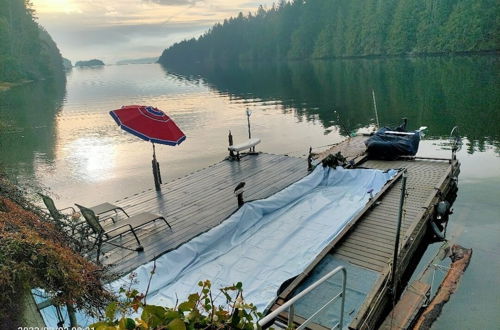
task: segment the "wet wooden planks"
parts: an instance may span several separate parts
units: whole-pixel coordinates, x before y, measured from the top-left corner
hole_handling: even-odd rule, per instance
[[[357,136],[348,138],[348,139],[341,142],[322,152],[317,154],[314,158],[320,161],[327,157],[328,155],[335,154],[339,152],[348,160],[356,163],[365,158],[366,147],[365,142],[368,138],[368,136],[362,135]]]
[[[400,180],[381,198],[380,203],[369,211],[365,215],[337,247],[332,252],[336,256],[347,260],[356,265],[380,272],[392,261],[396,232],[400,198],[401,182]],[[371,160],[363,163],[363,167],[373,168],[385,170],[392,168],[406,168],[408,172],[407,187],[408,194],[405,200],[401,236],[401,243],[404,237],[411,235],[412,226],[421,221],[422,211],[429,207],[429,199],[436,194],[436,187],[440,184],[440,180],[449,170],[449,162],[423,160],[407,161],[403,160],[395,161],[377,161]]]
[[[226,160],[162,185],[161,191],[148,190],[115,202],[121,206],[131,215],[146,211],[161,214],[167,219],[172,227],[171,231],[164,223],[158,221],[150,226],[139,229],[137,233],[145,251],[140,253],[118,248],[106,247],[105,256],[102,260],[106,264],[111,266],[113,271],[119,274],[126,273],[193,238],[217,225],[237,210],[237,202],[234,193],[235,186],[241,182],[246,182],[244,197],[246,201],[265,198],[283,189],[308,174],[305,159],[262,153],[257,155],[248,155],[242,158],[240,162]],[[134,248],[135,243],[132,235],[124,235],[117,243]]]

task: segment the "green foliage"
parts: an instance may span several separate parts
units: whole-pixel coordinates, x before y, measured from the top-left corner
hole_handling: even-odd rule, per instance
[[[72,238],[46,219],[40,209],[25,198],[22,191],[0,176],[0,289],[2,293],[0,297],[0,328],[11,328],[12,322],[16,327],[22,324],[15,324],[19,315],[12,311],[11,306],[20,306],[23,292],[28,292],[33,288],[43,289],[56,305],[72,304],[78,308],[87,310],[90,314],[94,313],[108,302],[110,295],[101,285],[105,279],[103,269],[91,263],[72,248]]]
[[[31,7],[31,2],[27,0],[0,0],[0,81],[16,82],[21,80],[58,79],[64,79],[62,64],[62,58],[57,47],[51,38],[45,30],[39,26],[34,17],[34,11]]]
[[[177,64],[269,60],[349,57],[377,55],[401,55],[438,53],[495,51],[499,49],[500,26],[499,15],[500,8],[495,0],[390,0],[295,0],[290,2],[282,1],[278,5],[266,10],[261,6],[255,14],[239,15],[214,26],[206,33],[197,39],[185,40],[165,50],[158,61],[163,64]]]
[[[262,316],[253,304],[246,303],[243,298],[241,281],[231,286],[219,289],[221,293],[226,299],[226,307],[214,305],[211,282],[207,280],[199,282],[199,292],[189,295],[188,299],[172,308],[146,304],[144,294],[140,294],[137,290],[120,288],[120,293],[124,296],[124,300],[111,302],[107,307],[102,320],[89,326],[97,330],[118,329],[122,330],[133,329],[168,329],[172,330],[211,329],[259,329],[257,322]],[[133,319],[131,315],[140,312],[140,317]]]

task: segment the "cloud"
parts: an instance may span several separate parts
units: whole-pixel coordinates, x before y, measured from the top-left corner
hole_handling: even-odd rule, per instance
[[[150,3],[155,3],[160,5],[169,6],[189,5],[194,5],[198,2],[200,2],[200,0],[142,0],[143,2]]]
[[[113,63],[117,60],[126,58],[159,56],[164,49],[176,42],[198,36],[211,27],[214,23],[222,21],[226,18],[237,15],[239,11],[247,12],[256,10],[257,6],[250,0],[132,0],[109,1],[80,0],[34,0],[34,6],[38,11],[39,23],[46,28],[58,45],[63,54],[68,58],[74,60],[87,59],[96,57],[102,59],[107,63]],[[269,4],[277,0],[262,0],[264,5]],[[72,8],[78,8],[72,12]]]
[[[93,58],[98,58],[107,63],[113,63],[123,58],[148,57],[159,56],[163,50],[174,43],[201,34],[212,25],[208,21],[204,23],[193,23],[149,24],[102,26],[69,26],[63,23],[61,27],[47,24],[46,28],[55,40],[64,56],[74,61]]]

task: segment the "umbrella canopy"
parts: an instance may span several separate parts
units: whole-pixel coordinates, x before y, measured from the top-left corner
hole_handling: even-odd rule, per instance
[[[183,142],[186,138],[185,134],[181,131],[174,121],[163,112],[157,108],[149,106],[129,105],[116,110],[110,111],[110,114],[121,128],[130,133],[142,139],[153,143],[164,144],[175,146]]]

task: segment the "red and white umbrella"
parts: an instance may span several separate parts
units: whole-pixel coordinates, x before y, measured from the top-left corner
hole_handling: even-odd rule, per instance
[[[149,106],[133,105],[128,105],[116,110],[110,111],[110,114],[119,126],[124,130],[144,140],[152,142],[153,146],[153,159],[152,163],[156,189],[160,190],[161,178],[158,161],[156,161],[155,148],[155,143],[174,146],[180,144],[186,139],[185,135],[171,118],[162,111],[157,108]]]
[[[121,128],[130,133],[144,140],[154,143],[171,145],[174,146],[179,144],[186,139],[185,135],[171,118],[162,111],[156,108],[150,106],[130,105],[117,110],[110,111],[110,114]]]

